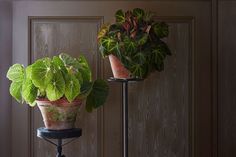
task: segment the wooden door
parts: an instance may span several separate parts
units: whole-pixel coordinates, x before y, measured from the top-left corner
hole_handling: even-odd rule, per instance
[[[165,71],[161,73],[157,72],[151,75],[143,82],[130,84],[129,97],[129,157],[210,157],[212,153],[212,139],[211,134],[212,130],[211,73],[211,1],[205,1],[111,1],[99,1],[43,2],[13,2],[13,61],[27,64],[42,56],[51,56],[56,54],[60,51],[65,51],[75,57],[83,53],[88,59],[94,73],[94,78],[100,77],[105,79],[112,76],[108,59],[102,60],[97,49],[96,35],[102,23],[114,20],[114,12],[119,9],[125,10],[140,7],[157,13],[156,20],[166,21],[170,27],[170,35],[166,40],[171,49],[173,55],[167,58],[165,65]],[[108,100],[104,107],[90,114],[86,113],[82,108],[77,121],[77,126],[83,128],[83,137],[62,149],[66,155],[72,157],[82,156],[91,157],[121,157],[121,86],[116,83],[110,83],[110,92]],[[37,108],[28,108],[13,104],[13,135],[18,134],[13,139],[13,156],[30,157],[55,156],[55,147],[36,137],[36,129],[44,124]],[[21,128],[17,122],[18,118],[22,119]]]

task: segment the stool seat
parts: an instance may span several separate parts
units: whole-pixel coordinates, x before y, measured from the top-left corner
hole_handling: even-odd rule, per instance
[[[41,138],[58,139],[74,138],[79,137],[82,135],[82,129],[78,128],[76,128],[65,130],[50,130],[43,127],[37,129],[37,136]]]
[[[37,129],[37,136],[56,146],[57,148],[57,153],[56,157],[65,157],[65,155],[62,155],[62,146],[63,146],[72,142],[74,138],[75,139],[81,136],[82,134],[82,129],[78,128],[76,128],[65,130],[50,130],[43,127]],[[73,138],[73,139],[66,143],[63,144],[63,139],[67,139],[69,138]],[[53,140],[54,140],[57,139],[57,143],[54,143]]]

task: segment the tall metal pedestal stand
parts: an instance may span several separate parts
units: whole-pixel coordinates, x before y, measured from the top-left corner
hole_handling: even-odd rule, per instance
[[[139,79],[135,78],[127,79],[109,78],[108,81],[113,82],[118,82],[122,83],[122,132],[123,130],[122,134],[123,138],[122,140],[123,146],[122,151],[123,149],[122,155],[123,153],[123,157],[128,157],[128,85],[131,81],[132,82],[142,81],[144,79]]]

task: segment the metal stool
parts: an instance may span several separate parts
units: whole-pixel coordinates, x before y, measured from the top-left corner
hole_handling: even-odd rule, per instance
[[[82,135],[82,129],[78,128],[71,129],[65,130],[49,130],[45,128],[38,128],[37,131],[37,136],[54,145],[57,147],[57,153],[56,157],[65,157],[65,155],[62,155],[62,146],[63,146],[70,143],[70,142],[74,141],[74,140]],[[63,139],[67,139],[70,138],[74,138],[68,142],[67,142],[63,144]],[[51,140],[49,139],[58,139],[57,144],[55,143]]]

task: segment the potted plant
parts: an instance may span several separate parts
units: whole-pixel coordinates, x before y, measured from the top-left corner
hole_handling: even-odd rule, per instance
[[[137,78],[145,78],[152,72],[156,70],[161,72],[164,68],[164,61],[167,55],[172,55],[167,45],[163,40],[163,38],[167,37],[169,32],[167,23],[162,22],[158,22],[154,21],[153,15],[151,12],[147,12],[139,8],[136,8],[131,11],[129,10],[125,12],[118,10],[115,14],[116,22],[111,24],[104,25],[98,34],[98,42],[100,51],[103,57],[109,56],[110,61],[114,77],[117,78],[128,78],[132,77]]]
[[[20,103],[27,102],[30,106],[34,106],[37,104],[42,114],[46,128],[54,130],[70,129],[74,127],[77,113],[82,101],[86,99],[86,110],[89,112],[103,105],[108,94],[108,86],[106,82],[100,79],[92,81],[91,71],[85,57],[81,56],[78,58],[72,58],[71,56],[62,53],[58,56],[54,56],[53,58],[48,58],[48,57],[36,60],[34,63],[24,68],[24,66],[19,64],[15,64],[8,69],[7,78],[12,81],[10,87],[10,94]]]

